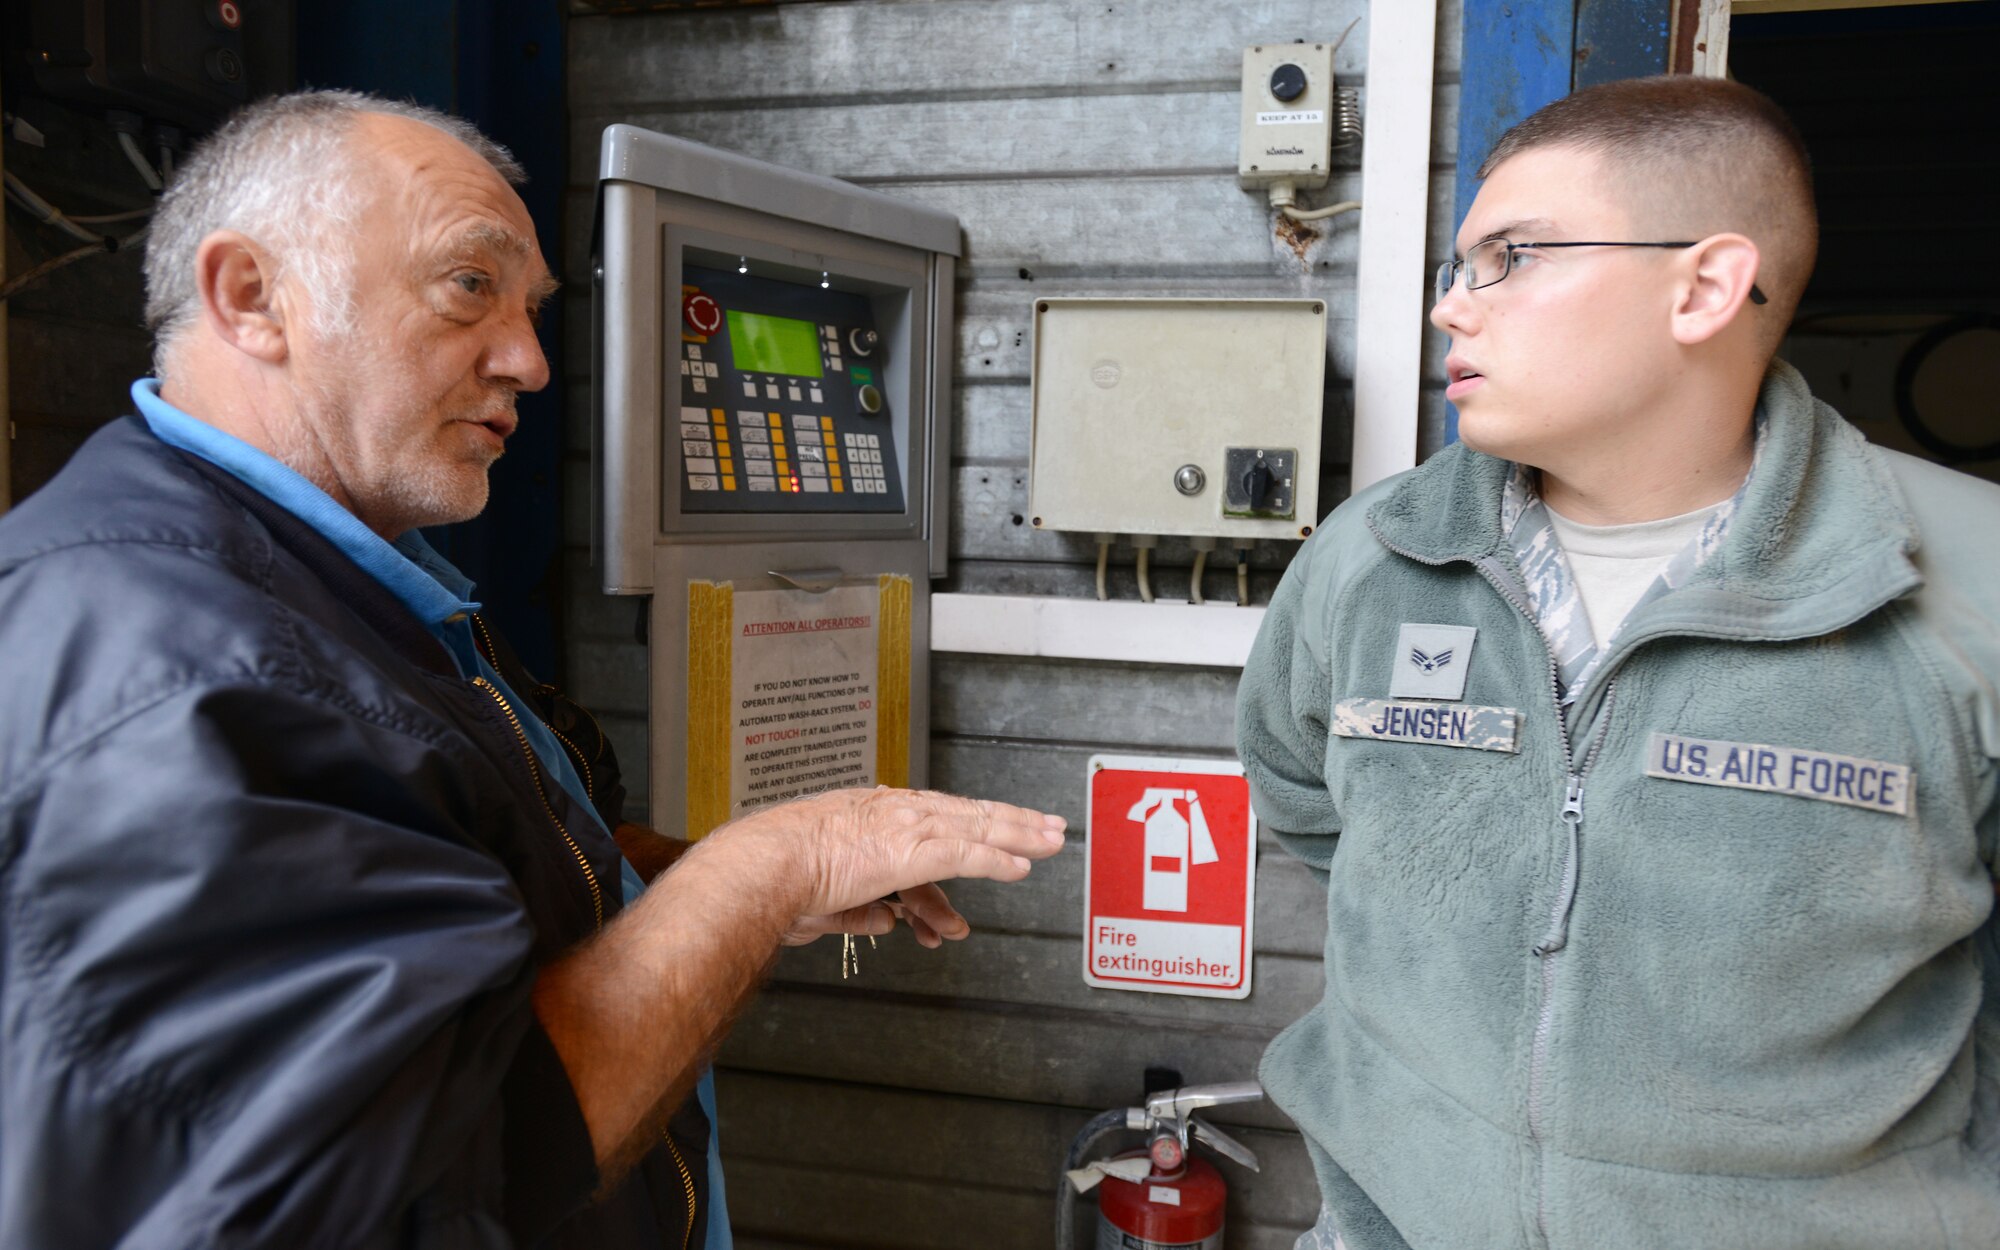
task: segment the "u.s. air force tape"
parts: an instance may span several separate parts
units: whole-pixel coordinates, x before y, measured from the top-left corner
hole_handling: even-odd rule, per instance
[[[1518,711],[1514,709],[1450,703],[1353,698],[1336,701],[1330,731],[1339,736],[1460,747],[1512,753],[1517,750]]]
[[[1654,732],[1649,739],[1644,775],[1667,780],[1770,792],[1843,804],[1896,815],[1908,815],[1915,776],[1907,766],[1807,749],[1706,739]]]

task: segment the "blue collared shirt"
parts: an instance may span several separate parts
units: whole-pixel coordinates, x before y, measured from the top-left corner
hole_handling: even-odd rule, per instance
[[[163,442],[218,465],[305,522],[387,589],[444,646],[465,678],[484,677],[520,714],[517,719],[540,765],[610,837],[576,770],[550,731],[477,650],[470,618],[481,605],[472,599],[474,583],[433,549],[416,529],[391,542],[381,537],[304,476],[263,451],[174,407],[159,396],[160,381],[149,377],[135,382],[130,392],[142,418]],[[719,1154],[719,1133],[712,1127],[709,1153],[710,1193],[707,1247],[711,1250],[731,1250]],[[621,888],[627,905],[645,888],[632,866],[621,858]],[[712,1126],[716,1124],[711,1075],[704,1074],[698,1091]]]
[[[482,656],[474,641],[470,616],[482,606],[471,598],[474,583],[436,552],[415,529],[390,542],[371,530],[352,513],[299,473],[261,450],[175,408],[160,397],[158,379],[136,381],[131,396],[154,434],[165,442],[223,468],[312,527],[383,586],[448,650],[463,677],[484,677],[520,712],[528,707]],[[574,766],[541,719],[531,714],[518,717],[539,764],[603,827]]]

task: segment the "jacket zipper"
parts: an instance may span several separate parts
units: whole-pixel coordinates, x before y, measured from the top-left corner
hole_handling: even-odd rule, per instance
[[[591,894],[595,925],[600,930],[603,922],[601,888],[587,858],[557,816],[544,788],[540,771],[517,714],[497,688],[483,676],[473,678],[474,684],[486,691],[504,713],[528,764],[528,771],[547,815],[576,860]],[[682,1250],[689,1246],[695,1222],[697,1196],[692,1174],[680,1150],[669,1133],[663,1132],[663,1138],[681,1178],[687,1203],[687,1214],[683,1233]],[[591,791],[591,782],[587,766],[578,750],[550,725],[546,727],[568,748],[582,770],[587,796]],[[476,613],[472,617],[486,643],[482,649],[490,665],[496,663],[489,635]]]
[[[663,1131],[663,1139],[681,1176],[687,1203],[687,1215],[681,1250],[687,1250],[695,1222],[696,1192],[691,1172],[681,1152],[669,1133]]]
[[[1568,945],[1568,919],[1574,904],[1579,875],[1581,830],[1585,780],[1606,738],[1615,699],[1615,672],[1611,673],[1597,729],[1580,763],[1576,758],[1561,699],[1560,665],[1529,604],[1481,560],[1465,560],[1530,624],[1547,657],[1550,694],[1565,771],[1565,791],[1561,817],[1567,833],[1561,885],[1543,937],[1530,950],[1540,963],[1540,984],[1536,1022],[1531,1049],[1526,1111],[1530,1136],[1542,1156],[1538,1161],[1536,1222],[1543,1239],[1547,1239],[1546,1147],[1542,1104],[1553,1019],[1554,958]],[[1438,560],[1418,555],[1389,541],[1370,521],[1369,529],[1384,547],[1402,557],[1432,567],[1461,562],[1461,558]]]
[[[501,709],[514,733],[538,796],[552,824],[567,846],[581,871],[589,891],[593,908],[595,929],[603,926],[602,892],[597,878],[584,853],[557,816],[543,783],[541,772],[516,712],[497,688],[483,676],[473,677],[473,683],[485,691]]]
[[[579,770],[587,798],[594,802],[594,785],[588,763],[580,749],[551,723],[545,720],[544,725],[557,740],[565,747]],[[470,619],[476,629],[478,636],[476,647],[488,664],[498,671],[497,650],[493,643],[491,635],[480,614],[475,612],[470,614]]]

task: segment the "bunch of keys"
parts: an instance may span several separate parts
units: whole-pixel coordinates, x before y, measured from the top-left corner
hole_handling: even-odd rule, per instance
[[[858,945],[853,934],[844,932],[841,961],[842,980],[859,974]],[[889,907],[895,920],[903,920],[903,905],[899,897],[891,895],[877,901]],[[875,935],[866,935],[872,949],[878,948]]]
[[[853,934],[843,934],[843,942],[841,970],[843,981],[851,975],[858,976],[858,948]],[[872,935],[866,935],[872,949],[877,947],[876,938]]]

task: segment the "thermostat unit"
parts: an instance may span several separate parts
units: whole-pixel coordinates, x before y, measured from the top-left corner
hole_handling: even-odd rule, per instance
[[[1328,182],[1334,130],[1346,107],[1336,91],[1333,43],[1279,44],[1253,46],[1244,51],[1238,181],[1243,189],[1269,188],[1282,183],[1292,191],[1322,188]]]
[[[1325,302],[1301,299],[1070,299],[1038,300],[1033,315],[1031,512],[1040,528],[1094,533],[1251,539],[1304,537],[1318,521],[1317,487],[1326,360]]]

